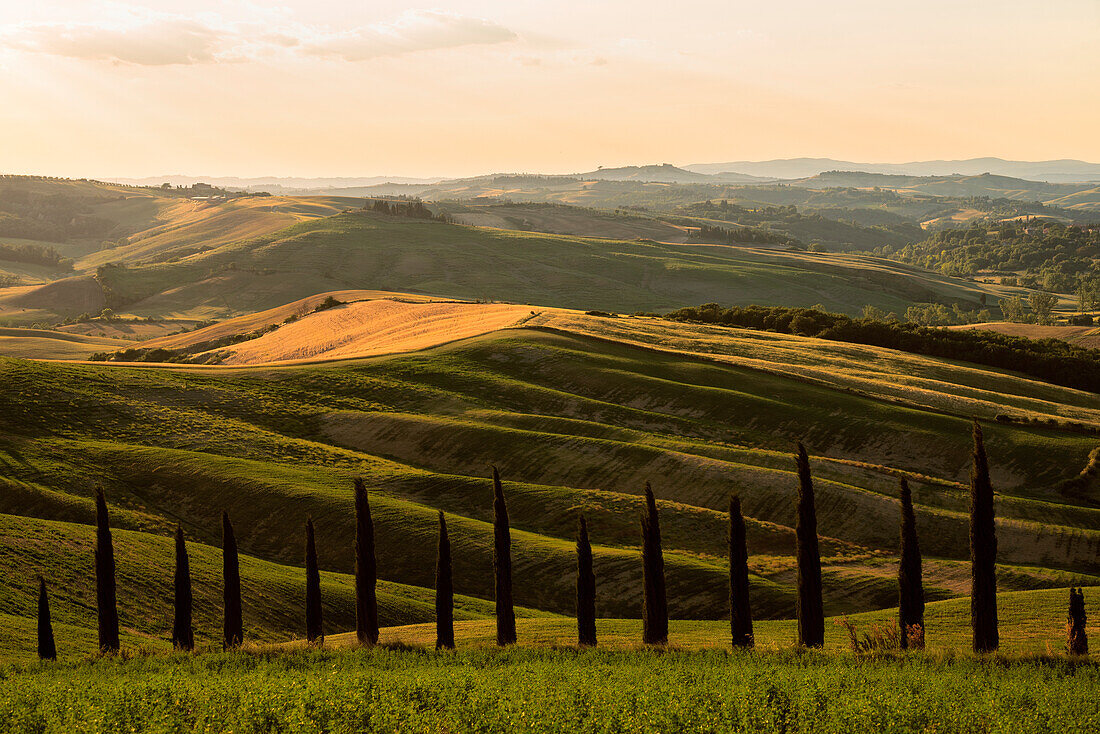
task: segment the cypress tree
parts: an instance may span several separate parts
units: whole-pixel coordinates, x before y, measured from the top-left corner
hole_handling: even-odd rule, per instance
[[[356,528],[355,551],[356,629],[358,641],[362,645],[373,645],[377,643],[379,634],[376,592],[377,568],[374,529],[366,487],[362,479],[357,477],[354,483],[356,518]]]
[[[222,519],[223,539],[223,598],[224,602],[223,647],[229,649],[239,647],[243,641],[243,621],[238,554],[234,531],[227,512],[223,511]]]
[[[975,418],[973,426],[973,465],[971,473],[970,536],[970,551],[972,566],[972,584],[971,609],[973,636],[973,650],[979,653],[996,651],[999,644],[996,597],[996,576],[995,567],[997,548],[994,519],[994,493],[991,485],[981,426]]]
[[[739,496],[731,495],[729,505],[729,529],[728,540],[729,562],[729,595],[732,643],[733,647],[750,648],[754,646],[751,610],[749,599],[748,562],[746,530],[741,508],[741,502]]]
[[[507,509],[498,472],[494,465],[492,472],[494,491],[493,517],[494,523],[494,555],[496,615],[497,629],[497,644],[503,646],[515,643],[517,639],[513,603],[509,521]]]
[[[643,619],[643,643],[648,644],[662,645],[668,642],[668,617],[663,558],[659,519],[654,497],[649,481],[645,487],[646,510],[641,517],[642,542],[644,614]]]
[[[806,647],[822,647],[824,643],[824,621],[821,572],[814,491],[807,454],[801,441],[797,448],[797,469],[799,484],[796,530],[798,572],[797,576],[798,594],[797,611],[799,644]]]
[[[305,555],[306,577],[306,634],[307,642],[323,644],[323,622],[319,572],[315,538],[315,531],[312,519],[308,517],[305,528],[306,532]]]
[[[194,647],[192,617],[193,599],[188,556],[182,526],[178,524],[175,539],[175,551],[176,561],[174,583],[174,618],[172,640],[174,647],[180,650],[191,651]]]
[[[39,585],[37,627],[37,649],[38,657],[42,660],[57,660],[57,655],[51,620],[45,579],[39,576]]]
[[[97,488],[96,497],[97,543],[95,553],[95,560],[97,587],[98,635],[100,650],[104,652],[116,652],[120,649],[119,636],[119,623],[116,598],[115,560],[107,507],[102,488]]]
[[[922,565],[911,493],[906,478],[901,478],[900,483],[901,517],[901,551],[898,575],[900,642],[902,649],[908,648],[910,631],[914,626],[919,628],[919,633],[914,637],[923,647],[924,631],[924,595],[922,581]]]
[[[597,642],[596,634],[595,585],[595,577],[593,567],[593,556],[585,518],[582,514],[579,519],[577,540],[576,544],[578,568],[577,585],[577,610],[578,644],[582,646],[595,646]]]
[[[1072,655],[1088,655],[1089,649],[1086,628],[1087,619],[1084,600],[1083,589],[1077,589],[1071,588],[1067,628],[1067,652]]]
[[[436,622],[437,632],[436,649],[455,649],[453,618],[453,573],[449,538],[444,513],[439,510],[439,535],[436,572]]]

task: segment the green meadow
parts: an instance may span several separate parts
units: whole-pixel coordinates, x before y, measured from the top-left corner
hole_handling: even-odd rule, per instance
[[[863,659],[824,653],[791,651],[755,653],[544,649],[474,650],[442,653],[382,648],[346,652],[308,651],[276,654],[220,653],[196,657],[177,655],[10,668],[0,672],[0,727],[7,732],[304,732],[706,732],[729,731],[870,733],[900,731],[973,732],[1088,732],[1100,727],[1096,691],[1100,684],[1100,666],[1063,660],[976,660],[917,655]]]

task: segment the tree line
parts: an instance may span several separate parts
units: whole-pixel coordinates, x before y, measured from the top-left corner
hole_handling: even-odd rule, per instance
[[[998,273],[1007,277],[1002,283],[1059,292],[1073,292],[1083,285],[1091,294],[1100,284],[1100,229],[1094,225],[1067,225],[1052,220],[1007,222],[978,222],[967,228],[942,230],[919,242],[908,245],[891,254],[892,258],[954,276],[971,277],[983,271]]]
[[[393,216],[450,222],[450,217],[444,213],[436,215],[419,198],[399,197],[395,200],[380,199],[367,199],[362,210]]]
[[[64,257],[53,247],[29,244],[0,243],[0,260],[38,265],[67,270],[73,270],[73,264],[71,260]]]
[[[974,419],[969,526],[972,589],[971,600],[972,649],[978,654],[999,649],[995,567],[997,551],[993,491],[981,427]],[[808,453],[800,441],[795,454],[797,481],[795,534],[797,579],[796,616],[798,645],[808,648],[824,647],[823,589],[814,486]],[[925,606],[920,551],[912,495],[906,479],[900,479],[900,557],[897,571],[899,648],[923,649],[925,641]],[[648,645],[666,645],[670,631],[659,513],[653,489],[647,481],[640,520],[642,641]],[[359,645],[372,646],[380,641],[376,588],[378,568],[368,490],[362,479],[353,480],[355,516],[354,559],[356,635]],[[517,643],[509,515],[499,472],[492,467],[493,573],[497,646]],[[747,537],[739,496],[730,495],[728,517],[728,579],[731,646],[742,649],[754,647]],[[114,654],[120,650],[114,549],[105,494],[101,488],[96,493],[95,577],[99,651]],[[232,521],[222,512],[223,650],[239,649],[245,640],[238,550]],[[576,612],[577,644],[582,647],[597,646],[596,579],[587,519],[580,514],[576,539]],[[453,603],[454,583],[450,541],[445,514],[439,511],[435,595],[437,649],[455,648]],[[176,526],[172,645],[181,652],[194,650],[193,599],[188,554],[181,524]],[[311,517],[305,522],[305,637],[309,644],[324,644],[324,626],[315,527]],[[1069,654],[1088,654],[1084,591],[1071,587],[1066,636]],[[51,624],[46,580],[39,576],[38,623],[38,657],[55,660],[57,653]]]
[[[714,302],[697,307],[682,308],[666,315],[669,319],[771,331],[888,348],[923,355],[964,361],[1017,372],[1060,385],[1100,393],[1100,352],[1056,339],[1029,339],[980,330],[949,330],[871,318],[856,319],[843,314],[828,313],[815,309],[757,306],[723,308]]]

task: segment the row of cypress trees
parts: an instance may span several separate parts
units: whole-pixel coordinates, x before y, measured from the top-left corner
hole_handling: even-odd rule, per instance
[[[975,419],[973,429],[970,526],[973,650],[990,653],[998,647],[995,564],[996,554],[993,493],[981,427]],[[807,452],[800,442],[795,456],[798,481],[796,533],[798,643],[806,648],[824,646],[823,594],[814,489]],[[901,548],[898,574],[900,646],[924,646],[924,599],[920,553],[911,491],[905,478],[900,480]],[[654,494],[648,481],[645,487],[645,506],[640,520],[643,579],[643,643],[662,646],[668,642],[668,609],[659,517]],[[356,636],[361,645],[378,643],[377,572],[374,529],[367,490],[362,478],[354,481],[356,525],[355,546]],[[513,595],[510,526],[506,501],[497,468],[493,467],[493,557],[497,645],[511,645],[517,641]],[[732,646],[742,648],[753,646],[746,530],[739,496],[730,496],[728,538],[730,627]],[[96,490],[96,587],[99,647],[103,652],[117,652],[120,648],[113,544],[104,492]],[[223,648],[238,648],[244,641],[241,586],[235,531],[227,512],[223,512]],[[578,521],[576,603],[578,644],[596,646],[595,574],[588,526],[583,514]],[[437,649],[454,648],[453,607],[453,567],[446,518],[440,510],[436,573]],[[175,547],[173,646],[184,651],[194,649],[190,568],[182,526],[176,526]],[[311,517],[305,524],[306,638],[311,644],[324,642],[319,569],[314,525]],[[1067,643],[1072,654],[1087,654],[1086,620],[1082,590],[1071,588]],[[42,659],[56,659],[45,579],[39,578],[38,651]]]

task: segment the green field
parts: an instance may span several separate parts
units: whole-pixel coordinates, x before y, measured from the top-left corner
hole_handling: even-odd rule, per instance
[[[773,652],[765,653],[539,650],[517,648],[504,651],[480,650],[441,654],[389,649],[335,653],[316,651],[268,656],[243,653],[164,657],[25,667],[0,671],[0,728],[7,732],[335,732],[707,732],[724,731],[872,733],[891,731],[984,732],[1094,732],[1100,724],[1095,694],[1100,682],[1100,666],[1063,661],[993,661],[922,656],[861,660],[824,653]]]
[[[374,289],[575,308],[629,311],[667,309],[713,300],[736,304],[822,305],[833,311],[858,314],[866,304],[902,314],[914,302],[938,301],[976,307],[983,293],[995,300],[1000,287],[966,282],[888,261],[851,255],[829,255],[722,245],[670,244],[649,240],[611,240],[446,224],[355,212],[306,221],[263,236],[213,244],[200,252],[168,262],[101,268],[93,281],[89,275],[0,299],[0,316],[26,323],[112,307],[116,312],[148,317],[223,318],[270,308],[322,292],[349,289]]]
[[[224,367],[0,359],[0,732],[403,731],[1093,731],[1099,726],[1097,662],[1063,656],[1068,586],[1085,586],[1094,651],[1100,630],[1100,397],[1009,372],[856,344],[610,313],[705,302],[815,304],[854,314],[866,303],[898,312],[914,301],[976,303],[1001,291],[873,258],[493,229],[354,212],[323,216],[347,201],[251,200],[215,213],[185,197],[151,206],[113,191],[96,207],[144,234],[85,255],[85,263],[129,262],[0,295],[0,315],[20,323],[102,309],[175,321],[89,320],[52,330],[0,330],[0,349],[12,356],[63,359],[119,349],[201,318],[254,313],[163,342],[239,337],[282,322],[305,324],[329,291],[360,288],[539,304],[514,327],[405,354],[288,366]],[[1001,655],[976,659],[970,650],[969,480],[972,419],[982,421],[996,495]],[[896,618],[900,477],[912,486],[923,560],[928,649],[923,654],[858,656],[849,651],[845,620],[867,633]],[[795,650],[795,444],[807,445],[815,483],[826,627],[825,651]],[[647,481],[658,497],[671,623],[668,649],[642,647],[638,518]],[[355,648],[353,478],[367,483],[377,537],[381,648]],[[520,646],[494,650],[491,466],[501,469],[509,511]],[[94,574],[94,491],[101,486],[108,498],[116,552],[122,656],[97,656]],[[757,652],[733,655],[729,643],[726,509],[732,492],[743,499]],[[222,602],[220,515],[232,516],[241,555],[246,645],[240,653],[220,653]],[[198,656],[170,653],[173,533],[178,523],[189,540]],[[454,562],[458,652],[434,653],[434,576],[438,511],[447,515]],[[526,228],[665,227],[654,218],[488,205],[472,212]],[[576,525],[582,513],[591,529],[600,649],[575,649]],[[324,650],[305,648],[303,524],[316,523],[326,637]],[[37,576],[47,579],[60,662],[42,665],[34,658]],[[149,218],[169,212],[179,229]],[[343,290],[349,301],[381,294]]]
[[[659,337],[667,322],[638,320],[638,345],[594,336],[605,321],[618,330],[629,320],[588,319],[589,334],[527,329],[507,330],[413,354],[287,368],[177,368],[0,361],[0,513],[4,513],[0,563],[6,582],[0,611],[31,624],[34,578],[41,572],[50,581],[59,623],[89,629],[91,490],[103,485],[112,506],[125,593],[121,621],[134,640],[162,646],[169,624],[162,601],[169,586],[171,532],[178,521],[196,544],[194,565],[206,581],[198,597],[207,641],[216,639],[218,519],[223,508],[230,512],[256,588],[271,588],[261,604],[245,613],[251,640],[288,641],[300,634],[302,524],[311,515],[317,524],[333,632],[350,628],[349,573],[352,568],[352,477],[363,476],[372,490],[381,578],[387,582],[384,619],[391,626],[430,621],[437,509],[449,514],[457,586],[471,618],[485,618],[492,593],[489,465],[501,467],[512,518],[517,603],[538,614],[573,614],[574,532],[578,512],[589,517],[600,587],[597,612],[605,618],[635,618],[639,615],[637,518],[644,481],[652,482],[660,502],[672,617],[683,620],[720,620],[726,613],[725,510],[728,493],[741,493],[748,521],[754,611],[759,619],[790,619],[795,606],[793,442],[803,439],[810,448],[817,489],[827,614],[843,616],[896,605],[897,477],[906,475],[914,489],[929,600],[961,597],[969,592],[966,507],[972,391],[998,385],[1005,399],[1090,421],[1096,397],[1008,375],[896,354],[859,378],[895,387],[931,374],[942,401],[959,401],[956,413],[851,390],[861,348],[790,336],[769,343],[769,369],[718,360],[706,350],[746,355],[750,333],[683,331],[700,356],[640,344]],[[1085,469],[1097,444],[1096,436],[1073,431],[988,422],[985,428],[998,498],[999,584],[1004,592],[1100,585],[1100,526],[1095,485],[1062,485]],[[792,371],[812,368],[833,373],[833,386]],[[93,638],[72,632],[71,651],[87,651]],[[30,652],[9,639],[7,650]]]
[[[638,310],[666,309],[709,300],[736,303],[779,303],[808,306],[820,302],[833,311],[858,312],[865,303],[901,313],[911,302],[941,299],[976,304],[983,287],[889,262],[851,256],[830,257],[715,245],[678,245],[647,241],[604,240],[423,222],[356,212],[305,222],[266,237],[226,245],[173,264],[112,270],[99,278],[137,314],[178,314],[200,306],[244,312],[268,308],[319,292],[349,288],[409,291],[471,299],[496,300],[585,309]]]

